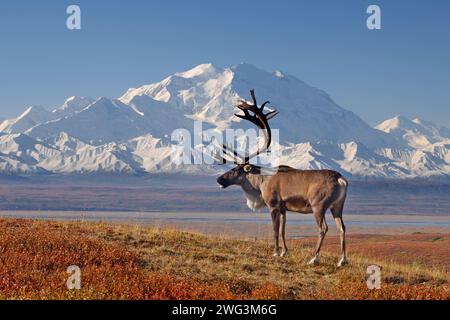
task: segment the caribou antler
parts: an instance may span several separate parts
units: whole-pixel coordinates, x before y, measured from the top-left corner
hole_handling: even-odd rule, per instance
[[[270,147],[272,136],[270,127],[268,121],[278,114],[278,111],[274,110],[264,114],[264,109],[266,105],[270,103],[269,101],[264,102],[259,108],[257,102],[255,95],[254,88],[250,92],[254,104],[249,104],[247,101],[241,100],[239,105],[236,106],[245,114],[235,114],[235,116],[240,118],[251,122],[264,131],[265,143],[263,149],[258,149],[253,153],[244,157],[240,155],[235,151],[228,147],[222,144],[222,148],[225,155],[231,155],[233,158],[233,162],[239,164],[243,164],[248,163],[250,159],[266,151]],[[226,159],[222,157],[222,161],[223,163],[227,161]]]
[[[247,101],[241,100],[239,105],[236,106],[245,113],[243,115],[239,114],[235,114],[235,116],[240,118],[251,122],[261,129],[269,128],[269,132],[270,134],[270,129],[268,125],[268,121],[279,113],[275,110],[269,112],[266,114],[263,113],[265,106],[271,102],[269,101],[264,102],[259,108],[257,105],[257,101],[255,95],[254,88],[250,92],[254,104],[249,104]],[[250,115],[249,111],[253,113],[255,115]]]
[[[240,164],[245,163],[245,159],[230,147],[223,144],[221,148],[221,151],[220,149],[216,149],[211,153],[211,157],[219,164],[224,164],[229,163]]]

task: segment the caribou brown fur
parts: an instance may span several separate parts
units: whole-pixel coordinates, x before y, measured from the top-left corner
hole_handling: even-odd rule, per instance
[[[285,256],[288,251],[285,238],[286,215],[287,211],[306,214],[313,213],[319,229],[319,235],[313,258],[309,261],[310,265],[319,263],[319,252],[328,229],[325,217],[326,210],[330,209],[340,233],[341,256],[337,266],[341,266],[347,262],[345,236],[345,227],[342,217],[343,210],[347,192],[348,183],[340,173],[330,170],[299,170],[286,166],[281,166],[275,169],[265,169],[255,165],[249,164],[249,159],[263,151],[258,149],[252,156],[240,157],[236,152],[232,151],[233,161],[237,166],[220,176],[217,180],[218,184],[223,188],[233,185],[241,186],[247,199],[247,204],[253,211],[265,207],[269,209],[272,219],[274,235],[274,256]],[[267,116],[276,114],[276,110],[264,115],[263,110],[265,102],[261,108],[257,107],[254,91],[252,89],[251,94],[253,101],[253,105],[244,102],[238,106],[244,113],[241,118],[249,120],[265,131],[266,142],[263,150],[269,149],[271,136]],[[279,244],[280,234],[282,242],[281,253]],[[223,145],[224,152],[230,151]],[[254,115],[249,114],[249,109]]]
[[[313,213],[319,229],[319,236],[314,255],[309,264],[318,264],[320,249],[328,228],[325,218],[326,210],[330,209],[340,233],[341,247],[341,258],[338,263],[339,267],[347,262],[345,238],[345,227],[342,216],[347,190],[347,182],[338,172],[330,170],[297,170],[283,165],[274,175],[267,175],[261,174],[261,168],[249,164],[238,166],[219,177],[216,181],[224,188],[233,185],[241,186],[247,199],[247,204],[253,211],[265,207],[270,210],[274,231],[274,241],[275,247],[274,256],[285,256],[288,251],[285,238],[286,211],[308,214]],[[280,253],[279,243],[280,235],[282,242],[282,248]]]

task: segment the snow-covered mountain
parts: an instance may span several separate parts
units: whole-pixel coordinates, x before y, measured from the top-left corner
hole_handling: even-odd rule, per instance
[[[408,145],[414,148],[427,148],[432,144],[441,142],[450,139],[450,130],[444,127],[439,127],[432,123],[417,118],[413,120],[410,120],[402,116],[397,116],[395,117],[384,121],[375,127],[378,129],[393,135],[398,139],[406,141]]]
[[[57,136],[59,133],[64,132],[87,143],[95,145],[117,141],[121,141],[142,135],[149,134],[159,137],[170,136],[171,132],[178,128],[193,128],[192,121],[169,105],[152,99],[146,96],[136,96],[127,105],[118,100],[111,100],[104,97],[100,98],[81,110],[71,115],[37,125],[24,132],[32,137],[39,139],[44,139]]]
[[[26,109],[20,116],[16,118],[3,121],[0,125],[0,132],[13,133],[19,133],[24,132],[29,129],[39,124],[55,119],[57,117],[51,112],[47,111],[44,107],[40,106],[33,106]]]
[[[62,106],[54,110],[53,113],[57,115],[59,117],[69,116],[74,114],[82,110],[94,102],[95,100],[89,97],[79,97],[73,96],[71,97],[70,97],[64,102]]]
[[[228,68],[222,69],[209,64],[202,64],[188,71],[172,75],[160,82],[128,90],[119,100],[128,104],[134,97],[145,95],[157,100],[174,106],[184,113],[195,119],[204,121],[220,128],[231,127],[246,127],[250,124],[237,124],[238,119],[234,116],[236,102],[240,99],[249,99],[249,89],[254,88],[258,97],[261,101],[270,100],[273,106],[282,111],[271,123],[271,127],[280,129],[280,139],[284,142],[328,141],[337,143],[341,143],[356,139],[371,147],[391,145],[395,142],[387,135],[370,127],[355,114],[340,107],[324,92],[311,86],[292,76],[285,75],[279,71],[271,73],[257,68],[248,64],[241,64]]]
[[[172,160],[181,158],[181,150],[173,147],[170,137],[174,129],[183,128],[192,132],[195,120],[203,120],[203,129],[212,129],[218,132],[226,128],[247,128],[251,125],[234,116],[235,106],[239,99],[249,99],[249,89],[254,88],[260,103],[267,100],[281,113],[271,121],[271,127],[280,131],[281,163],[304,169],[331,168],[348,175],[382,177],[450,176],[450,130],[419,119],[410,120],[400,116],[385,121],[373,128],[368,125],[355,114],[340,107],[322,90],[312,87],[297,78],[278,71],[268,72],[247,64],[241,64],[228,68],[220,68],[210,64],[202,64],[190,70],[174,74],[159,82],[129,89],[118,99],[78,97],[70,97],[62,105],[51,112],[41,107],[30,107],[17,118],[0,122],[0,173],[6,174],[77,173],[128,173],[132,174],[161,172],[199,174],[211,173],[217,171],[217,166],[180,164]],[[193,151],[192,159],[198,159],[203,156],[199,144]]]

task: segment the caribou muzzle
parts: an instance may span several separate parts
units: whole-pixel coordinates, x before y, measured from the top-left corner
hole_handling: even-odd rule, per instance
[[[221,189],[222,188],[224,189],[230,186],[231,184],[227,179],[223,177],[223,175],[217,178],[217,182]]]

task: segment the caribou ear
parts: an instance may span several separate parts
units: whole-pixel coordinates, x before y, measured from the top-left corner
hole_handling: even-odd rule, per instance
[[[244,172],[248,173],[252,171],[252,165],[248,164],[243,167],[244,171]]]

